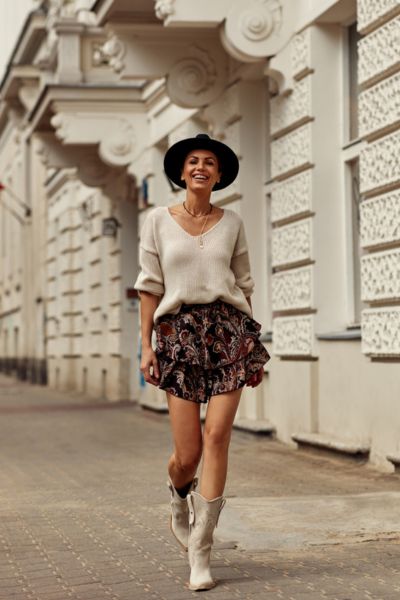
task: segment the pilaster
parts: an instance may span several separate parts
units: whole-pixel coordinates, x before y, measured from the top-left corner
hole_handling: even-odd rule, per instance
[[[398,43],[400,28],[400,6],[390,0],[358,0],[359,17],[358,28],[365,35],[359,43],[360,72],[359,81],[361,87],[359,123],[361,136],[368,142],[360,155],[360,185],[363,196],[360,207],[361,246],[364,250],[361,273],[362,300],[369,306],[362,311],[362,349],[364,353],[376,358],[400,358],[399,332],[400,328],[400,290],[398,285],[400,268],[400,173],[398,157],[400,145],[400,115],[399,110],[400,82],[399,78],[400,66]]]

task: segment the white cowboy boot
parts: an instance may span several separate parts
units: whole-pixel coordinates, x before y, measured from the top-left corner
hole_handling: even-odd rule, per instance
[[[179,543],[186,552],[188,549],[189,521],[189,513],[187,501],[187,497],[183,498],[179,495],[170,478],[167,483],[171,493],[171,506],[170,527],[171,531]],[[196,489],[198,481],[198,479],[194,477],[188,493]]]
[[[225,503],[225,499],[221,497],[208,501],[197,492],[193,492],[188,495],[187,499],[189,508],[189,541],[188,545],[189,557],[189,562],[191,569],[189,589],[194,591],[211,589],[216,585],[212,578],[210,570],[210,558],[213,541],[213,533],[218,521],[219,515]]]

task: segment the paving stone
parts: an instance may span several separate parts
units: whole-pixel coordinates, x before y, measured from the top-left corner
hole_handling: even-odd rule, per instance
[[[168,525],[169,500],[166,485],[166,461],[171,448],[168,417],[118,403],[107,410],[84,398],[18,382],[0,376],[0,438],[3,444],[0,459],[0,488],[2,492],[0,511],[0,600],[180,600],[199,596],[187,588],[189,573],[187,557],[171,537]],[[245,523],[252,513],[248,506],[255,506],[259,512],[256,520],[257,544],[245,546],[245,536],[239,527],[236,549],[232,537],[213,549],[213,570],[219,586],[201,594],[202,600],[258,600],[265,597],[271,600],[396,600],[400,597],[400,541],[394,516],[391,530],[379,527],[384,521],[389,523],[389,503],[396,510],[396,493],[400,492],[399,475],[385,475],[343,459],[296,451],[275,441],[233,431],[227,491],[228,505],[222,515],[231,516],[226,529],[232,532],[236,517]],[[379,521],[375,527],[350,527],[357,520],[359,499],[363,515],[374,514],[379,506]],[[347,539],[340,520],[341,504],[352,507],[354,518],[347,520]],[[331,513],[329,506],[335,507],[331,530],[335,532],[335,544],[330,543],[326,519]],[[300,538],[293,537],[290,514],[300,515],[300,508],[306,517],[296,520]],[[312,512],[313,498],[318,498],[321,510]],[[223,527],[216,530],[217,542],[223,539]]]

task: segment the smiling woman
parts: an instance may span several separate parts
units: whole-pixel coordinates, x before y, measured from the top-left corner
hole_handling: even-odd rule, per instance
[[[251,275],[244,227],[240,217],[233,211],[213,206],[210,201],[212,191],[228,186],[237,176],[239,165],[236,155],[228,146],[203,134],[176,143],[165,153],[164,168],[169,178],[177,185],[186,189],[185,202],[169,207],[158,207],[149,214],[142,229],[140,247],[141,272],[135,285],[141,297],[142,358],[141,369],[146,381],[166,391],[175,449],[169,461],[169,486],[171,493],[171,529],[178,542],[188,551],[191,571],[189,588],[193,590],[211,589],[215,584],[209,566],[214,529],[225,500],[222,496],[226,481],[229,444],[233,422],[244,385],[255,386],[261,382],[264,365],[270,357],[259,339],[261,325],[253,319],[250,299],[254,286]],[[203,433],[200,418],[200,404],[209,402]],[[203,454],[200,494],[195,491],[197,484],[196,471]],[[151,344],[153,327],[156,333],[157,345],[154,351]]]

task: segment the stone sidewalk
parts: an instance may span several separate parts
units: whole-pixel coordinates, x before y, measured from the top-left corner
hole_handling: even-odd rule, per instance
[[[188,576],[186,557],[170,536],[167,523],[168,501],[165,467],[171,449],[167,416],[144,411],[131,405],[99,403],[0,377],[0,600],[143,600],[176,600],[200,596],[185,589]],[[251,600],[265,598],[269,600],[398,600],[400,596],[400,476],[383,474],[351,461],[291,449],[275,441],[234,431],[231,450],[230,475],[226,492],[228,499],[217,531],[218,540],[213,556],[213,571],[220,584],[214,590],[200,593],[201,598]]]

